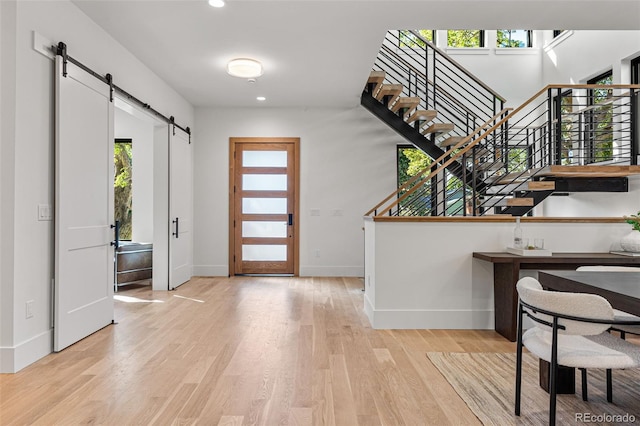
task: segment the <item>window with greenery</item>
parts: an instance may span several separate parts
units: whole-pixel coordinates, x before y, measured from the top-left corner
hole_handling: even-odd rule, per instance
[[[463,215],[466,208],[466,214],[471,214],[471,205],[465,205],[465,197],[462,181],[447,170],[444,174],[446,193],[446,200],[441,193],[435,198],[431,192],[432,182],[423,182],[422,186],[400,203],[400,209],[401,215],[410,216],[430,216],[435,207],[432,203],[439,202],[437,209],[441,210],[444,206],[447,215]],[[421,150],[411,145],[397,145],[397,170],[398,188],[432,164],[432,159]],[[412,185],[402,192],[399,197],[414,186]]]
[[[589,89],[588,97],[590,109],[588,113],[588,136],[589,158],[589,162],[598,162],[611,160],[613,155],[613,106],[610,101],[613,96],[613,90],[604,86],[603,88]],[[613,81],[611,70],[588,81],[588,84],[603,85],[611,85]]]
[[[530,152],[529,148],[525,147],[518,146],[516,147],[509,147],[507,154],[507,170],[510,172],[522,172],[527,170],[530,168],[529,164]]]
[[[465,47],[476,48],[485,46],[484,39],[484,30],[447,30],[447,47]]]
[[[409,180],[426,168],[431,164],[431,158],[422,151],[411,145],[398,145],[397,150],[397,174],[398,188],[405,184]],[[422,216],[430,214],[430,182],[422,184],[423,188],[417,190],[412,194],[400,203],[400,208],[404,215],[418,215]],[[398,196],[401,196],[407,191],[405,190]],[[411,189],[415,184],[406,189]]]
[[[131,240],[132,236],[132,139],[116,139],[114,146],[114,164],[115,168],[114,191],[114,219],[120,222],[120,240]]]
[[[418,46],[421,47],[425,47],[425,43],[409,31],[404,30],[400,32],[399,37],[400,43],[399,47],[414,47]],[[432,43],[435,43],[435,30],[426,30],[416,30],[423,38]]]
[[[497,39],[496,46],[500,48],[529,48],[533,46],[532,39],[532,30],[497,30]]]

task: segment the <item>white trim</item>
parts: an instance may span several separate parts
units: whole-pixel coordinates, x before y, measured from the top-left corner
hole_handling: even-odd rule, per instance
[[[301,266],[299,274],[306,277],[364,277],[364,266]]]
[[[414,310],[374,309],[371,305],[369,300],[365,296],[365,310],[373,329],[494,329],[494,310],[442,310],[438,309],[426,310]]]
[[[524,48],[502,47],[495,47],[495,55],[536,55],[540,53],[540,49],[536,48]]]
[[[193,276],[220,277],[229,277],[229,269],[228,265],[193,265],[192,272]]]
[[[0,347],[0,373],[15,373],[53,352],[53,329],[50,329],[23,342],[13,347]]]
[[[556,37],[543,47],[544,51],[547,52],[551,50],[564,41],[573,35],[574,31],[572,30],[566,30]]]
[[[470,48],[465,48],[447,47],[445,51],[448,54],[452,56],[455,55],[487,55],[491,53],[491,49],[486,47]]]

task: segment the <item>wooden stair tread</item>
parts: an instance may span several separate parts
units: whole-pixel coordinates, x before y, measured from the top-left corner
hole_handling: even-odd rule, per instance
[[[502,168],[506,165],[502,162],[498,161],[496,162],[487,162],[476,165],[476,170],[480,171],[497,170]]]
[[[401,84],[382,84],[376,96],[376,100],[381,100],[385,96],[391,96],[395,98],[399,96],[402,93],[403,87]]]
[[[444,140],[439,143],[440,148],[441,147],[447,147],[456,145],[465,138],[458,136],[450,136]],[[469,151],[467,155],[470,155]]]
[[[508,198],[499,196],[489,197],[491,198],[486,198],[481,202],[482,206],[486,208],[501,207],[534,207],[534,199],[530,197],[512,197]]]
[[[540,191],[555,190],[555,182],[553,181],[531,181],[527,182],[527,189],[531,191]]]
[[[380,84],[383,82],[386,75],[387,74],[383,71],[372,71],[369,76],[367,82],[368,83],[373,83]]]
[[[526,207],[534,206],[534,202],[533,198],[525,197],[516,197],[512,198],[509,198],[505,199],[506,203],[504,204],[507,206],[528,206]]]
[[[434,119],[437,115],[437,111],[431,110],[418,110],[413,113],[406,121],[408,122],[406,123],[411,123],[415,121],[430,121]]]
[[[486,190],[486,196],[493,195],[491,196],[500,195],[509,195],[516,191],[549,191],[555,190],[555,181],[527,181],[525,182],[521,181],[505,184],[501,184],[493,185]]]
[[[375,97],[379,89],[383,83],[386,75],[385,71],[372,71],[369,76],[367,81],[367,85],[373,85],[373,88],[371,90],[371,95]]]
[[[424,134],[441,134],[449,132],[453,130],[455,126],[451,123],[434,123],[421,132]]]
[[[488,148],[483,147],[475,149],[475,152],[466,152],[469,157],[475,154],[475,158],[481,158],[491,154],[490,150]]]
[[[391,109],[393,112],[397,112],[401,109],[406,108],[409,112],[415,108],[419,105],[420,98],[416,97],[399,97],[397,101],[393,105]]]
[[[582,166],[576,165],[552,165],[544,168],[541,172],[536,175],[541,176],[574,177],[626,177],[640,174],[640,165],[586,165]]]

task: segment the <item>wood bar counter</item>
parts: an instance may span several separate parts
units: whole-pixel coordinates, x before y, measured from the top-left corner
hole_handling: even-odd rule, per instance
[[[519,278],[520,270],[575,270],[578,266],[601,265],[640,266],[640,257],[636,257],[605,253],[555,253],[551,256],[519,256],[504,252],[473,252],[473,258],[493,263],[494,267],[494,302],[495,330],[511,341],[516,341],[517,315],[518,296],[515,285]]]

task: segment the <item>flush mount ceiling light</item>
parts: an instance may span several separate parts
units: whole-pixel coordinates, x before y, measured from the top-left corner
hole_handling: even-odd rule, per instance
[[[210,6],[217,8],[220,8],[224,6],[225,4],[224,0],[209,0],[208,2]]]
[[[227,72],[232,76],[250,79],[258,77],[262,75],[263,71],[262,64],[258,61],[253,59],[243,58],[240,58],[229,61],[227,65]]]

